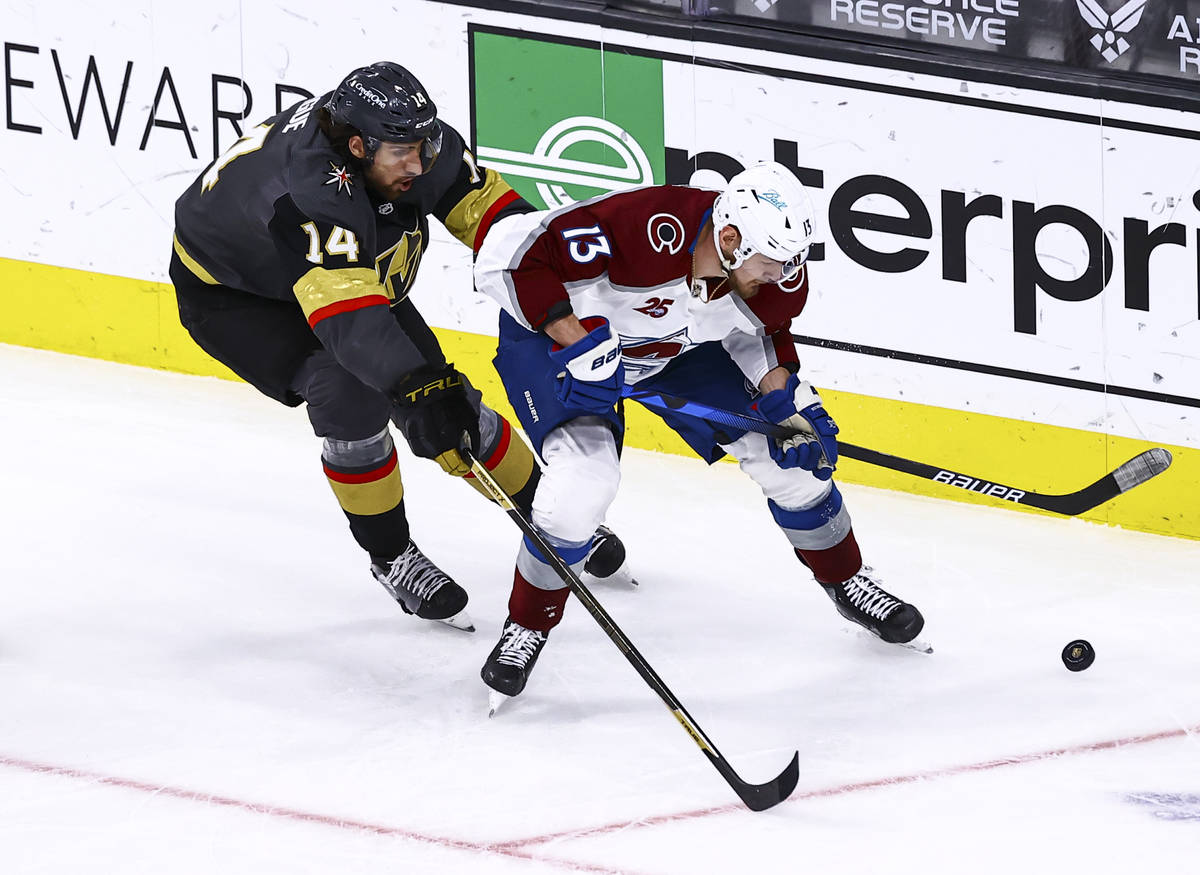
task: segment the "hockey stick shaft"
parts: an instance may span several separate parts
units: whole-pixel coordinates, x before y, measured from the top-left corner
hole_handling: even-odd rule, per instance
[[[1160,474],[1170,466],[1173,458],[1168,450],[1158,447],[1147,450],[1082,489],[1066,494],[1045,494],[1006,485],[967,474],[839,441],[838,455],[963,489],[976,494],[998,498],[1068,516],[1081,514]],[[744,414],[712,407],[702,403],[634,386],[626,386],[622,394],[649,407],[697,417],[716,424],[775,437],[791,437],[791,431],[774,423]]]
[[[793,791],[798,781],[798,750],[781,774],[765,784],[750,784],[741,778],[617,624],[580,579],[562,559],[481,462],[466,452],[474,477],[534,544],[559,577],[570,589],[643,679],[660,698],[703,753],[750,810],[761,811],[779,804]]]

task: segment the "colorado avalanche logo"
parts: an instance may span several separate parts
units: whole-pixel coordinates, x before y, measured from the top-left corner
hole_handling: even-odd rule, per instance
[[[676,254],[684,247],[685,233],[681,220],[672,214],[666,213],[658,213],[651,217],[647,224],[647,232],[650,243],[655,252],[667,251],[671,256]]]
[[[803,288],[806,282],[807,269],[807,265],[801,265],[800,269],[796,275],[790,280],[782,280],[776,283],[776,286],[782,291],[786,293],[793,293]]]
[[[666,363],[690,347],[693,342],[688,335],[688,328],[684,327],[664,337],[641,337],[621,336],[621,355],[627,374],[644,375],[661,369]]]

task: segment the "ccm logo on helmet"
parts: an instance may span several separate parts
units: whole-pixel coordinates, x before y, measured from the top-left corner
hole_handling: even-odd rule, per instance
[[[666,213],[658,213],[650,218],[647,225],[647,232],[650,243],[655,252],[661,252],[665,250],[671,255],[677,254],[682,248],[685,237],[685,232],[681,220],[672,214]]]

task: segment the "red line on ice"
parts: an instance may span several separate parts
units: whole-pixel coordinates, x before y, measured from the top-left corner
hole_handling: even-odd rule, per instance
[[[794,792],[784,803],[843,795],[861,791],[901,785],[1032,763],[1057,757],[1097,752],[1186,736],[1200,732],[1200,725],[1025,754],[914,773],[843,784],[825,788]],[[561,839],[587,838],[625,830],[689,820],[720,814],[747,811],[741,803],[724,805],[622,821],[598,826],[544,834],[499,844],[492,847],[511,849],[527,847]]]
[[[522,849],[515,843],[496,844],[443,837],[392,826],[383,825],[274,805],[251,802],[227,796],[163,785],[75,768],[60,766],[0,755],[0,765],[33,773],[80,779],[123,789],[235,809],[278,818],[408,840],[444,848],[486,854],[493,854],[567,868],[572,870],[602,873],[627,873],[628,870],[539,855]]]

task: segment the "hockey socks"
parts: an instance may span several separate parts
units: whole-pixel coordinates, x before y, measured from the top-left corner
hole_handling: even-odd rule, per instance
[[[497,414],[498,426],[489,439],[485,439],[478,455],[479,460],[526,516],[530,513],[533,499],[541,473],[530,449],[520,438],[514,435],[511,426],[507,420]],[[473,474],[468,473],[464,478],[474,488],[490,500],[491,496],[476,480]]]
[[[351,532],[357,543],[376,560],[391,560],[404,552],[409,542],[409,530],[403,502],[404,491],[395,450],[386,431],[367,441],[345,442],[326,440],[322,460],[325,475],[348,521]]]
[[[795,548],[795,552],[800,561],[810,569],[817,581],[823,585],[839,583],[848,580],[857,573],[864,563],[852,529],[837,545],[828,549],[816,550]]]
[[[547,633],[561,621],[565,604],[570,592],[567,587],[551,590],[541,589],[528,582],[518,569],[514,575],[514,581],[509,603],[509,618],[521,626],[531,630]]]

